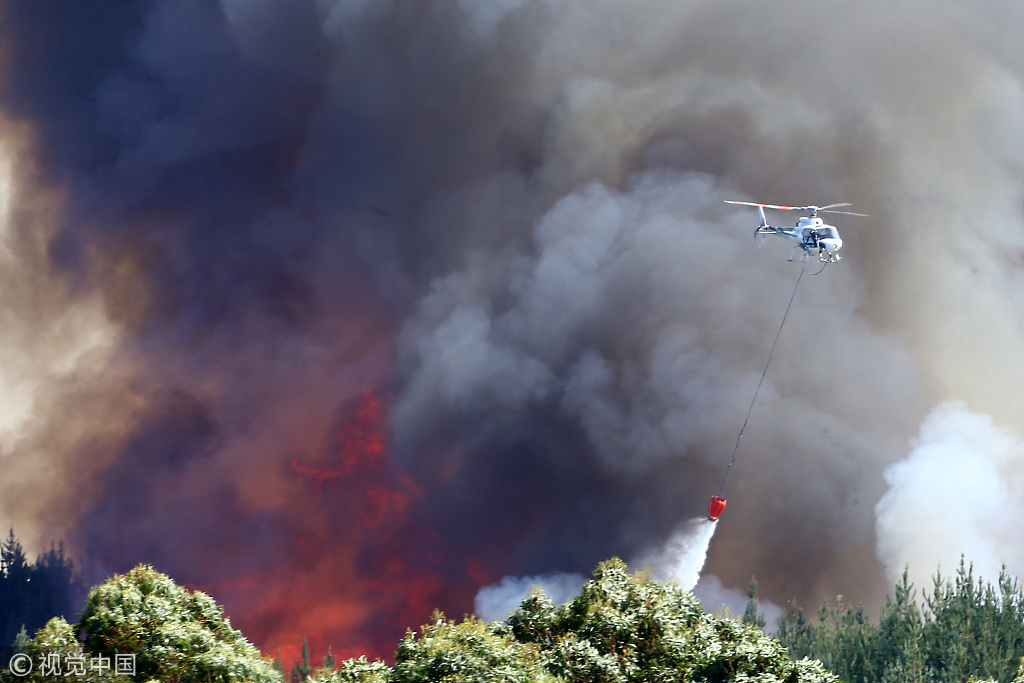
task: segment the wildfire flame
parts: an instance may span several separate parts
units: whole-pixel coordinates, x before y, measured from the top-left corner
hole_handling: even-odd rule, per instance
[[[339,659],[363,655],[387,660],[406,629],[425,622],[432,610],[451,600],[441,579],[444,556],[437,548],[438,536],[411,513],[421,494],[409,474],[387,458],[386,400],[368,389],[349,411],[336,436],[334,453],[324,462],[309,462],[293,457],[286,475],[303,477],[305,485],[288,512],[292,534],[287,546],[287,557],[274,564],[274,576],[251,574],[212,587],[212,592],[227,605],[240,629],[269,656],[280,655],[287,668],[301,657],[303,637],[308,638],[313,666],[318,666],[329,645]],[[487,571],[471,561],[465,569],[467,594],[458,601],[469,603],[474,586],[487,577]]]

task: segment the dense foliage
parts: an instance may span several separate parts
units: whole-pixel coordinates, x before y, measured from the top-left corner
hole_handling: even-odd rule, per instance
[[[53,619],[23,647],[33,663],[32,677],[28,679],[5,672],[3,681],[67,681],[71,679],[95,681],[110,680],[163,681],[182,683],[245,681],[249,683],[282,683],[282,677],[269,661],[237,631],[231,627],[220,606],[204,593],[186,590],[151,567],[140,565],[126,574],[112,577],[91,591],[77,625],[73,628],[60,618]],[[126,655],[131,657],[131,676],[118,676],[114,663]],[[81,676],[71,675],[69,657],[82,659]],[[44,671],[44,663],[52,659],[53,666]],[[75,636],[79,633],[84,634],[84,643]]]
[[[91,653],[87,652],[77,637],[75,628],[60,617],[54,617],[24,646],[23,651],[33,664],[31,672],[24,676],[16,676],[8,672],[0,673],[0,679],[5,683],[23,682],[28,683],[52,683],[86,679],[92,683],[130,683],[133,679],[127,676],[115,674],[113,667],[103,669],[91,665]],[[78,676],[69,672],[74,670],[74,661],[79,663],[80,669],[87,672],[88,676]]]
[[[756,600],[757,582],[750,584],[750,603],[741,621],[707,615],[692,594],[673,584],[661,584],[629,571],[620,560],[602,563],[576,599],[558,607],[542,592],[531,594],[505,622],[487,623],[471,617],[456,623],[439,613],[417,632],[410,631],[399,644],[393,666],[360,658],[337,664],[330,653],[316,670],[309,663],[308,646],[288,676],[233,629],[220,608],[207,594],[182,588],[147,565],[109,579],[90,593],[77,625],[55,617],[18,647],[35,665],[29,676],[0,673],[0,682],[54,683],[71,679],[113,683],[133,681],[295,683],[649,683],[689,681],[706,683],[756,681],[766,683],[919,683],[974,682],[1024,683],[1024,668],[1018,670],[1024,651],[1024,595],[1004,572],[995,585],[983,584],[963,562],[952,580],[939,577],[920,603],[905,574],[875,623],[841,599],[823,606],[815,619],[807,619],[795,603],[781,621],[776,639],[764,634]],[[132,655],[132,672],[95,667],[95,662],[110,661],[117,655]],[[71,661],[90,663],[84,676],[68,672]]]
[[[796,656],[807,656],[819,659],[848,683],[959,683],[978,678],[1024,683],[1024,670],[1019,669],[1024,652],[1024,595],[1004,570],[995,585],[985,584],[962,561],[954,578],[946,579],[937,573],[931,592],[925,595],[922,608],[905,573],[882,610],[878,623],[872,623],[866,616],[862,607],[852,607],[839,598],[834,605],[822,605],[815,625],[806,618],[795,602],[780,622],[777,637]]]
[[[672,584],[660,584],[629,572],[621,561],[613,560],[601,564],[575,600],[557,607],[543,593],[532,595],[505,622],[490,625],[471,618],[457,624],[439,615],[418,634],[410,632],[399,646],[394,668],[359,660],[344,661],[339,671],[317,680],[332,683],[411,683],[428,682],[461,683],[478,682],[508,683],[584,681],[598,683],[693,681],[703,682],[748,681],[803,683],[827,683],[837,679],[811,660],[792,661],[778,642],[754,626],[708,615],[690,593]]]
[[[85,635],[85,645],[92,653],[135,653],[138,680],[153,678],[188,683],[192,681],[247,681],[253,683],[278,683],[279,678],[271,663],[236,630],[231,627],[220,606],[209,596],[199,591],[189,591],[179,586],[168,577],[147,566],[138,566],[127,574],[115,576],[91,592],[78,624]]]

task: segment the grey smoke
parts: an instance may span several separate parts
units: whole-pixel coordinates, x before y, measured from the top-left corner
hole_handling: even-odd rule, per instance
[[[750,599],[748,590],[742,590],[738,588],[726,588],[716,576],[709,574],[702,577],[693,590],[694,595],[699,599],[704,609],[710,613],[728,615],[735,619],[743,617]],[[778,622],[785,612],[783,608],[771,602],[759,597],[757,602],[758,614],[765,619],[764,630],[769,633],[776,631],[778,626]]]

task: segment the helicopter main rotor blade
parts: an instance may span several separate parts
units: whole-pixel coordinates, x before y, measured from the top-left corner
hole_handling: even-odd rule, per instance
[[[737,205],[761,207],[779,210],[789,210],[806,211],[814,213],[823,212],[865,217],[869,215],[859,213],[835,210],[836,207],[852,206],[847,202],[830,204],[824,207],[810,206],[804,206],[800,207],[775,205],[762,203],[728,200],[723,200],[724,202]]]
[[[821,209],[818,209],[818,212],[832,213],[864,217],[868,217],[868,214],[857,213],[853,212]]]
[[[726,203],[748,206],[754,206],[782,210],[808,210],[803,207],[784,206],[761,203],[726,200],[722,200]]]

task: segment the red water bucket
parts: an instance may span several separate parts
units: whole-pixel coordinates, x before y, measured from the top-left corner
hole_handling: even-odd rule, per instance
[[[724,498],[717,496],[712,496],[708,505],[708,521],[717,522],[719,517],[725,509],[727,502]]]

